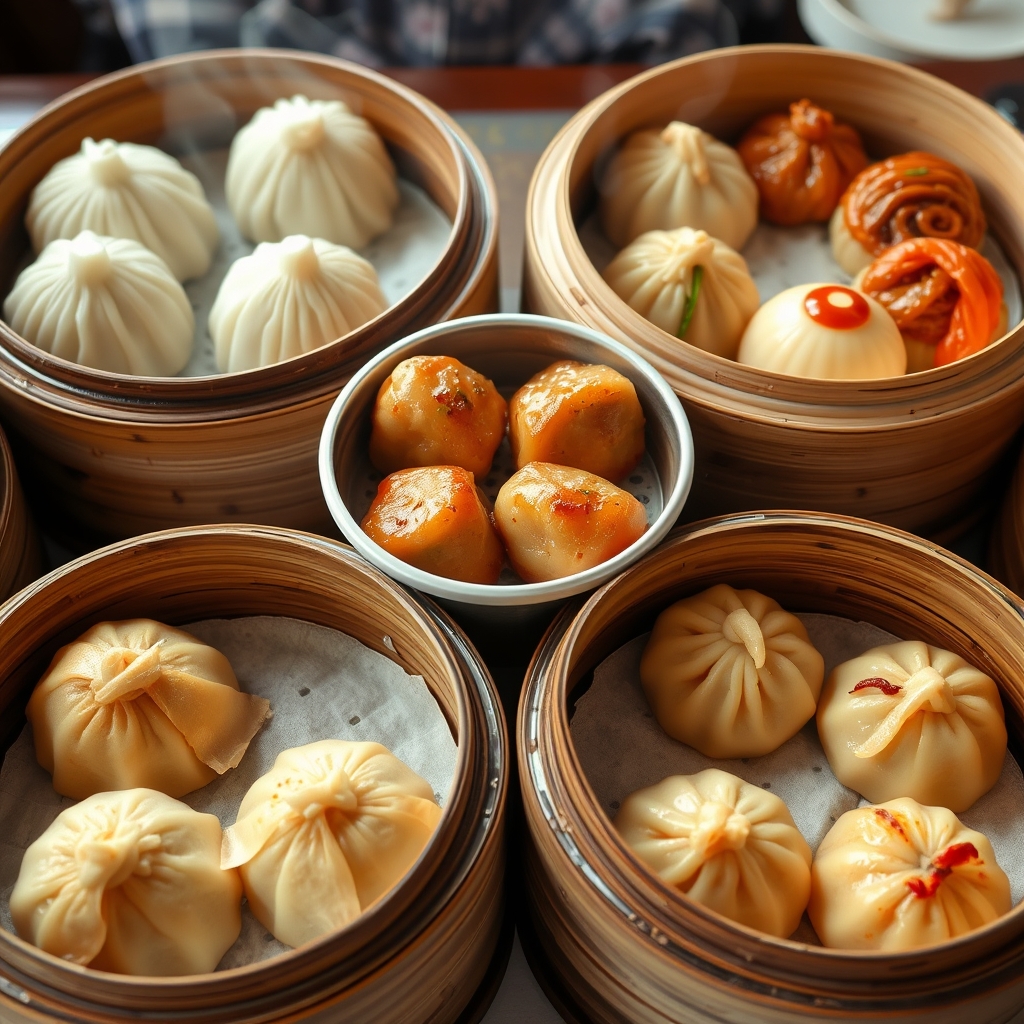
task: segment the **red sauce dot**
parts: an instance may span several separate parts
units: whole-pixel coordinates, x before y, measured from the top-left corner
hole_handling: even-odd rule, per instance
[[[854,694],[865,689],[872,688],[877,688],[887,695],[895,695],[901,692],[902,688],[899,684],[893,683],[880,677],[871,677],[858,682],[848,694]]]
[[[825,327],[837,330],[849,330],[861,327],[870,318],[870,308],[865,297],[853,290],[839,285],[825,285],[810,291],[804,299],[804,308],[811,319]]]

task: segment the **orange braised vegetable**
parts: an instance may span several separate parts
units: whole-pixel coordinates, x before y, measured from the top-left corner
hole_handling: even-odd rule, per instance
[[[912,152],[886,159],[867,168],[855,178],[842,198],[844,220],[851,235],[867,252],[877,255],[890,246],[915,237],[944,238],[977,249],[984,237],[986,222],[977,189],[970,177],[958,167],[939,157],[925,152]]]
[[[395,557],[426,572],[466,582],[496,584],[504,559],[502,544],[495,530],[487,499],[476,486],[472,472],[453,466],[435,466],[402,470],[385,477],[361,525],[362,530],[376,543]]]
[[[379,390],[373,413],[370,453],[372,464],[383,473],[417,466],[446,465],[460,466],[479,476],[486,475],[504,434],[507,414],[506,403],[490,380],[451,357],[424,355],[412,357],[398,364]]]
[[[1001,325],[1003,289],[1001,279],[988,261],[973,249],[953,241],[931,238],[913,238],[887,249],[865,271],[859,282],[860,289],[884,305],[896,323],[908,348],[908,372],[945,365],[983,349],[995,338]]]
[[[519,470],[500,489],[495,504],[495,520],[505,543],[512,566],[526,582],[539,582],[562,578],[591,568],[615,556],[641,537],[647,528],[646,509],[635,497],[598,476],[580,470],[536,461]]]
[[[635,467],[643,455],[645,419],[633,384],[629,379],[607,366],[566,360],[554,364],[537,374],[514,394],[509,406],[509,437],[517,469],[531,462],[547,462],[582,469],[610,480],[619,480]]]
[[[790,105],[790,112],[765,115],[748,130],[736,148],[759,189],[761,218],[780,225],[796,225],[811,221],[827,221],[850,182],[868,163],[859,135],[853,127],[835,121],[833,115],[805,98]]]

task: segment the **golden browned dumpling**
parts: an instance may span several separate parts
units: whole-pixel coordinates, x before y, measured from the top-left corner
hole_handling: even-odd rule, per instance
[[[518,469],[532,462],[548,462],[585,470],[609,480],[619,480],[637,465],[644,452],[644,416],[632,382],[617,371],[600,364],[587,364],[566,360],[553,364],[537,374],[514,394],[509,406],[509,438]]]
[[[617,555],[641,537],[647,528],[646,509],[635,497],[602,478],[577,469],[536,461],[519,470],[501,487],[495,503],[495,521],[502,536],[513,568],[526,582],[540,582],[561,578],[590,569]]]
[[[378,492],[361,524],[363,531],[376,543],[397,558],[426,572],[471,583],[492,584],[496,582],[504,560],[502,545],[494,526],[487,499],[475,484],[473,473],[456,466],[432,466],[404,470],[390,474],[379,485]]]
[[[507,415],[506,403],[490,380],[450,356],[413,356],[398,364],[381,387],[375,404],[370,445],[370,457],[375,467],[383,473],[420,466],[459,466],[480,477],[489,471],[493,457],[504,435]]]

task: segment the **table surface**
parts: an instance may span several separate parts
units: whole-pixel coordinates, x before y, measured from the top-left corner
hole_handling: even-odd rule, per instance
[[[535,163],[552,137],[576,110],[607,89],[642,70],[638,65],[596,65],[530,69],[510,67],[418,69],[388,69],[384,73],[420,92],[452,113],[479,146],[496,179],[501,220],[500,247],[501,308],[505,311],[518,310],[523,247],[526,191]],[[506,976],[482,1024],[558,1024],[562,1020],[534,980],[516,937]],[[90,80],[90,75],[55,75],[51,76],[0,76],[0,144],[38,109],[65,92]],[[999,85],[1024,82],[1024,58],[983,63],[942,62],[923,65],[924,69],[980,96]],[[520,666],[492,666],[503,691],[516,684]],[[982,546],[979,537],[957,546],[958,552],[977,562]],[[64,554],[51,546],[51,560],[60,561]],[[1024,1013],[1012,1023],[1024,1024]]]

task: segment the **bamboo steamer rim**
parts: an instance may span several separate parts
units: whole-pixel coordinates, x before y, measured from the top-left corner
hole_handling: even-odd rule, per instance
[[[881,58],[798,44],[758,44],[707,51],[653,68],[615,86],[580,110],[559,132],[539,161],[530,184],[527,205],[527,261],[548,275],[554,288],[569,292],[581,304],[610,309],[622,324],[622,331],[674,384],[687,400],[715,409],[725,407],[751,420],[799,426],[789,417],[798,415],[810,429],[844,429],[843,419],[864,419],[863,405],[894,407],[880,416],[896,425],[919,420],[915,411],[925,402],[936,403],[935,417],[960,410],[964,384],[974,385],[984,396],[992,394],[991,376],[999,388],[1016,389],[1024,368],[1024,337],[1009,346],[1003,344],[1019,326],[977,353],[955,363],[910,375],[874,380],[828,381],[754,369],[680,342],[675,362],[668,362],[639,341],[645,334],[671,338],[632,310],[603,279],[585,253],[571,214],[572,180],[590,131],[605,117],[615,124],[621,138],[643,125],[625,128],[615,122],[615,105],[623,96],[681,68],[741,60],[748,62],[774,56],[862,65],[865,71],[901,76],[938,94],[935,101],[944,110],[957,105],[970,109],[972,118],[1015,148],[1024,167],[1024,139],[994,109],[959,89],[923,71]],[[538,242],[538,236],[546,238],[554,231],[563,253],[546,251]],[[1006,252],[1023,285],[1022,270]],[[878,423],[873,418],[864,429],[875,429]],[[989,228],[1000,234],[998,224]]]
[[[673,962],[694,966],[731,985],[735,983],[737,965],[726,966],[732,956],[754,970],[761,955],[787,956],[786,980],[793,983],[795,976],[835,980],[835,968],[865,969],[887,979],[912,979],[925,972],[935,954],[969,953],[972,947],[984,946],[995,961],[1023,948],[1024,900],[991,923],[950,941],[901,952],[836,949],[777,938],[733,921],[685,896],[661,879],[622,841],[589,784],[571,738],[568,704],[572,655],[588,628],[588,617],[618,588],[626,587],[668,554],[690,543],[759,527],[813,533],[824,542],[837,533],[858,543],[879,542],[922,558],[936,560],[971,585],[987,592],[1024,631],[1024,602],[991,577],[950,551],[896,528],[837,514],[780,510],[726,515],[681,527],[658,549],[588,597],[567,607],[551,625],[528,669],[516,727],[526,803],[536,806],[589,890],[630,929],[656,941],[651,951]],[[648,911],[659,911],[670,919],[677,935],[668,935],[651,922],[639,927],[634,907],[639,899]],[[774,995],[777,983],[749,976],[742,978],[744,988]],[[563,782],[568,777],[577,788],[584,803],[577,805]],[[548,763],[556,756],[566,762],[553,777]],[[585,849],[574,836],[592,836]],[[565,805],[569,804],[576,820],[566,820]],[[691,941],[679,945],[680,931]],[[699,924],[699,933],[690,930],[691,923]],[[742,949],[758,948],[754,956]],[[1016,939],[1016,949],[1005,952]],[[744,944],[737,955],[736,942]]]
[[[99,986],[117,997],[128,1018],[138,1019],[132,1005],[143,994],[167,999],[172,1007],[213,997],[212,1005],[225,1006],[234,994],[245,1000],[249,984],[270,972],[280,976],[323,961],[326,948],[341,936],[369,932],[371,941],[380,941],[381,924],[407,911],[408,906],[391,911],[398,901],[409,895],[409,884],[423,873],[425,862],[444,839],[446,852],[466,825],[452,820],[456,812],[464,812],[469,788],[486,786],[483,820],[459,869],[430,900],[431,909],[422,925],[426,926],[466,878],[481,848],[493,839],[508,785],[507,734],[492,681],[464,633],[425,598],[409,593],[355,554],[349,546],[306,532],[259,525],[227,524],[181,528],[142,535],[100,548],[48,573],[0,605],[0,630],[11,630],[16,653],[5,658],[14,667],[26,661],[38,644],[25,636],[34,616],[32,605],[49,587],[62,585],[71,597],[85,588],[90,575],[116,559],[129,559],[147,550],[164,554],[192,545],[197,557],[216,547],[243,555],[259,549],[293,557],[307,555],[333,559],[372,586],[382,588],[422,629],[428,645],[451,679],[456,711],[457,753],[452,785],[438,824],[423,851],[398,883],[347,926],[303,945],[250,965],[202,974],[162,977],[137,976],[107,972],[71,963],[42,950],[5,929],[0,929],[0,982],[19,981],[22,972],[10,957],[11,952],[24,963],[40,963],[63,980],[62,990],[87,1000]],[[480,756],[471,726],[473,718],[466,697],[467,680],[453,652],[464,658],[470,681],[488,701],[481,701],[488,732],[484,753],[498,773],[489,783],[472,778],[470,759]],[[320,985],[331,963],[324,969],[306,973],[279,993],[284,1005],[294,1009],[305,993],[311,999],[322,996]],[[36,992],[40,979],[25,973]],[[101,622],[102,611],[85,617]],[[44,984],[43,992],[57,990]],[[415,944],[417,934],[406,939]],[[116,1012],[117,1005],[103,1007]]]
[[[74,400],[94,392],[115,403],[204,403],[258,396],[264,391],[301,384],[334,371],[339,364],[357,363],[367,354],[359,342],[398,310],[415,310],[430,302],[430,288],[441,283],[457,260],[456,247],[482,234],[483,248],[470,271],[485,263],[488,247],[497,244],[473,226],[482,218],[474,192],[474,179],[496,210],[496,188],[481,156],[446,112],[413,90],[373,70],[339,58],[299,51],[242,48],[204,51],[166,57],[117,71],[73,89],[41,109],[14,133],[0,152],[0,181],[32,147],[43,132],[63,129],[87,118],[99,95],[148,86],[155,91],[192,81],[210,83],[214,89],[218,80],[259,78],[251,67],[253,61],[265,61],[271,70],[300,70],[308,67],[326,74],[317,80],[341,94],[376,89],[396,96],[432,131],[434,143],[441,143],[457,179],[457,202],[447,245],[413,290],[355,331],[308,353],[252,370],[193,377],[150,377],[100,371],[48,353],[20,337],[0,318],[0,374],[8,375],[12,366],[17,376],[48,386]],[[472,286],[472,280],[459,282],[459,296]],[[162,76],[162,81],[153,87],[149,79]],[[444,304],[449,308],[457,304],[458,296]]]

